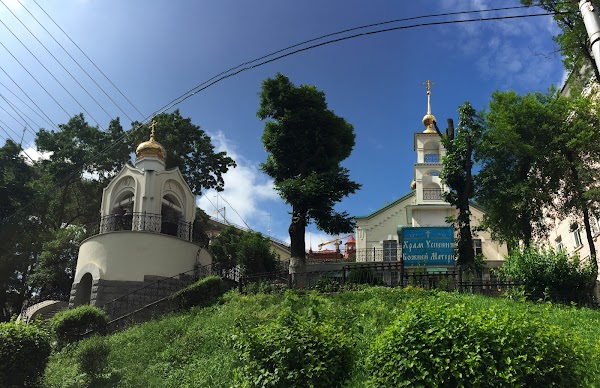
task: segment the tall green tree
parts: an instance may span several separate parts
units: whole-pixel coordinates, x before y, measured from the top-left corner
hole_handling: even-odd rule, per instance
[[[163,145],[167,151],[166,168],[178,167],[195,195],[201,195],[203,189],[213,188],[219,191],[223,190],[224,183],[223,176],[229,169],[236,166],[235,161],[228,156],[224,151],[216,152],[209,136],[198,126],[192,123],[191,119],[182,117],[178,109],[171,113],[162,113],[154,116],[153,120],[157,125],[157,141]],[[142,125],[138,122],[133,122],[132,130],[131,152],[134,152],[138,144],[148,139],[150,129],[148,125]]]
[[[442,136],[442,142],[447,151],[443,159],[444,167],[441,177],[450,190],[443,194],[446,201],[457,208],[458,212],[455,226],[458,230],[458,242],[457,246],[458,256],[458,263],[462,268],[471,272],[475,271],[475,256],[473,246],[473,239],[470,221],[470,201],[474,194],[474,182],[472,173],[473,161],[474,143],[479,140],[483,132],[483,124],[481,118],[469,102],[465,102],[459,109],[459,125],[455,136]]]
[[[244,274],[250,274],[270,272],[277,270],[278,266],[278,257],[272,248],[269,240],[257,232],[246,231],[242,231],[230,225],[220,233],[221,234],[210,243],[209,250],[215,263],[222,268],[227,269],[239,266]]]
[[[557,96],[550,110],[549,114],[554,116],[556,124],[551,134],[552,140],[550,151],[549,164],[550,171],[545,174],[554,174],[561,179],[555,180],[555,198],[553,202],[557,215],[563,219],[568,218],[583,221],[584,229],[590,252],[591,263],[597,272],[598,268],[596,251],[591,224],[592,214],[599,218],[600,190],[600,142],[599,121],[600,107],[597,100],[579,96],[570,98]]]
[[[528,6],[538,6],[547,11],[555,13],[553,17],[561,31],[560,33],[553,38],[559,47],[563,57],[563,63],[568,71],[577,71],[588,68],[592,70],[597,81],[600,82],[600,72],[595,63],[592,53],[588,35],[581,15],[579,11],[578,1],[550,0],[521,0],[521,3]]]
[[[30,252],[35,243],[24,237],[34,228],[36,221],[29,218],[29,211],[19,211],[34,199],[35,193],[33,188],[34,170],[20,154],[22,148],[12,140],[8,140],[0,149],[0,288],[0,321],[9,320],[12,314],[18,313],[23,299],[23,284],[28,275]]]
[[[262,170],[274,179],[274,184],[280,195],[292,208],[292,219],[289,229],[291,244],[290,272],[303,272],[306,264],[305,257],[305,228],[313,220],[318,228],[330,234],[348,233],[353,230],[354,222],[347,212],[338,212],[333,207],[346,196],[353,193],[360,188],[359,184],[351,180],[347,169],[340,165],[350,155],[355,143],[355,136],[353,126],[328,108],[324,93],[311,85],[302,85],[297,87],[285,76],[279,73],[274,77],[263,81],[260,96],[260,108],[256,115],[262,120],[267,120],[262,138],[263,145],[268,154],[267,161],[261,165]]]
[[[508,243],[509,247],[513,247],[520,241],[527,245],[533,241],[534,237],[544,235],[547,228],[545,221],[545,210],[551,207],[553,195],[552,190],[556,185],[559,178],[556,174],[544,175],[547,164],[548,149],[551,143],[552,130],[556,123],[552,121],[548,115],[551,102],[555,99],[556,92],[551,90],[548,94],[530,93],[518,96],[514,91],[502,92],[493,92],[486,117],[486,127],[482,138],[475,150],[475,158],[482,166],[476,177],[475,199],[486,211],[482,225],[490,230],[493,238]]]

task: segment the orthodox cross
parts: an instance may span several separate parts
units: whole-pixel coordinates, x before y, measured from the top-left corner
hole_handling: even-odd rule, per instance
[[[151,136],[150,134],[151,139],[154,139],[155,133],[155,128],[157,125],[156,121],[154,120],[153,119],[150,125],[151,131]]]
[[[431,88],[434,84],[432,81],[428,80],[423,84],[425,85],[427,89],[428,103],[428,114],[431,114],[431,104],[430,100],[431,92]]]

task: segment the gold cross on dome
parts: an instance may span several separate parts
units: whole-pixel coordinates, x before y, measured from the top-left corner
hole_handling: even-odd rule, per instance
[[[150,134],[151,139],[154,139],[155,133],[155,128],[157,125],[156,121],[154,120],[153,119],[150,125],[151,131],[151,136]]]
[[[427,80],[423,85],[425,85],[427,89],[427,94],[431,94],[431,87],[435,85],[431,80]]]

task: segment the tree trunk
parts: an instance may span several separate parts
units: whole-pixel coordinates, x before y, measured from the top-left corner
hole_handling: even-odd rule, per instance
[[[291,255],[289,267],[289,272],[292,277],[292,283],[294,287],[302,288],[304,285],[304,273],[306,268],[305,245],[305,226],[306,215],[304,211],[297,209],[293,209],[292,217],[292,221],[289,228],[291,251]]]
[[[472,190],[471,184],[472,178],[472,163],[471,159],[472,153],[471,137],[469,135],[466,140],[465,171],[465,184],[461,193],[459,193],[459,213],[458,217],[459,229],[459,240],[458,244],[459,264],[465,270],[473,273],[475,260],[474,261],[473,239],[470,224],[470,215],[469,200]]]

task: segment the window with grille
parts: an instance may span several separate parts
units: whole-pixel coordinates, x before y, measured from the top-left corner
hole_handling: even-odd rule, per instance
[[[425,163],[439,163],[439,154],[435,153],[427,153],[424,155],[424,159]]]
[[[396,261],[397,259],[397,241],[395,240],[387,240],[383,241],[383,257],[384,261]]]

